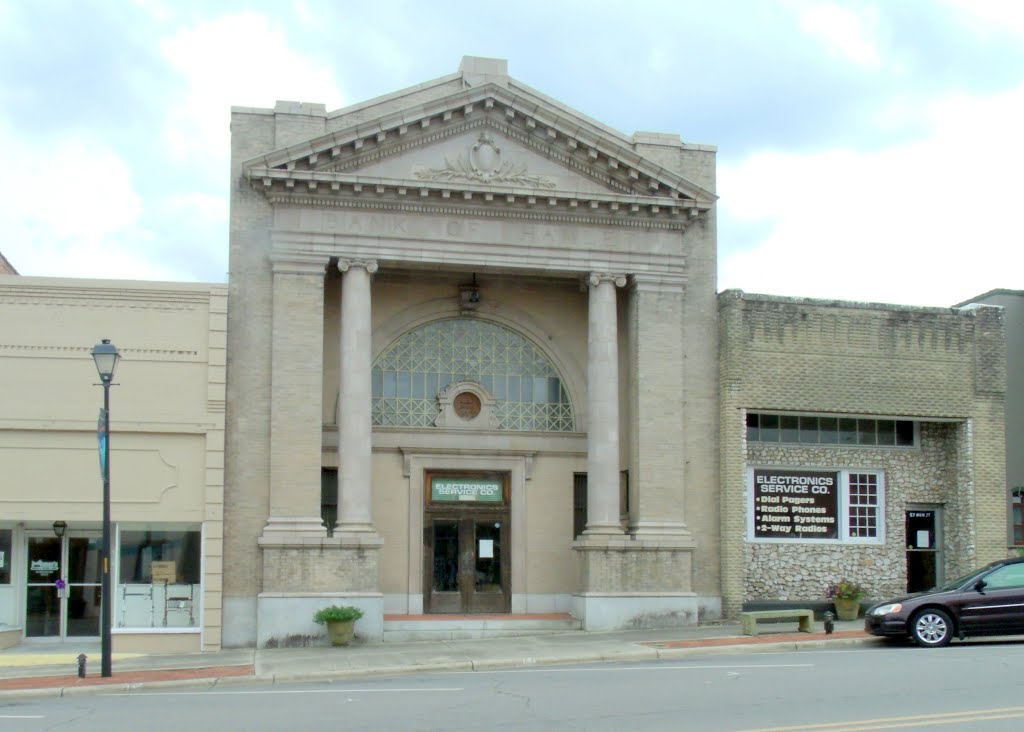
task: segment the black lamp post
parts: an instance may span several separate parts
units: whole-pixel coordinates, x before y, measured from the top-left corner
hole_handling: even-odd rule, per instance
[[[120,356],[117,348],[108,339],[104,339],[92,349],[92,355],[104,389],[102,461],[103,497],[101,615],[101,676],[106,677],[112,676],[111,660],[111,614],[112,594],[110,572],[111,539],[110,514],[110,442],[109,391],[117,364]]]

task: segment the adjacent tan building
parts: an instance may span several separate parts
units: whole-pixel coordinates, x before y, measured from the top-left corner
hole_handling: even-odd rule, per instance
[[[213,285],[61,279],[0,275],[0,383],[4,384],[0,428],[0,635],[5,642],[95,638],[100,632],[102,483],[96,419],[104,397],[90,351],[103,338],[109,338],[122,353],[111,395],[111,519],[114,526],[112,636],[114,651],[153,650],[196,651],[221,647],[221,604],[226,287]]]

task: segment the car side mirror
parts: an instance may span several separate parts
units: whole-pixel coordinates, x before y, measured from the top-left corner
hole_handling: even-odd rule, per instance
[[[979,592],[983,592],[987,584],[984,579],[978,579],[974,585],[974,589]]]

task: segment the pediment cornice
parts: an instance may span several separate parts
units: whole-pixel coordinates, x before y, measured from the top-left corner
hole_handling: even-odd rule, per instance
[[[367,201],[433,211],[455,203],[474,214],[486,209],[544,210],[543,217],[585,216],[588,221],[605,220],[614,223],[656,222],[676,228],[685,225],[713,206],[716,195],[641,156],[591,121],[574,116],[540,98],[532,98],[494,84],[486,84],[424,104],[418,105],[247,161],[243,168],[252,185],[275,203],[367,207]],[[539,175],[475,176],[467,170],[406,178],[383,178],[359,173],[367,165],[436,143],[451,136],[494,132],[600,185],[601,193],[562,189],[544,184]]]

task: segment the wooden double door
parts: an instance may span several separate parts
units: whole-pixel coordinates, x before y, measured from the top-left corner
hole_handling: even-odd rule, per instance
[[[508,511],[470,507],[451,506],[443,510],[429,511],[425,514],[424,529],[424,603],[426,613],[474,614],[485,613],[506,613],[510,611],[510,552]]]

